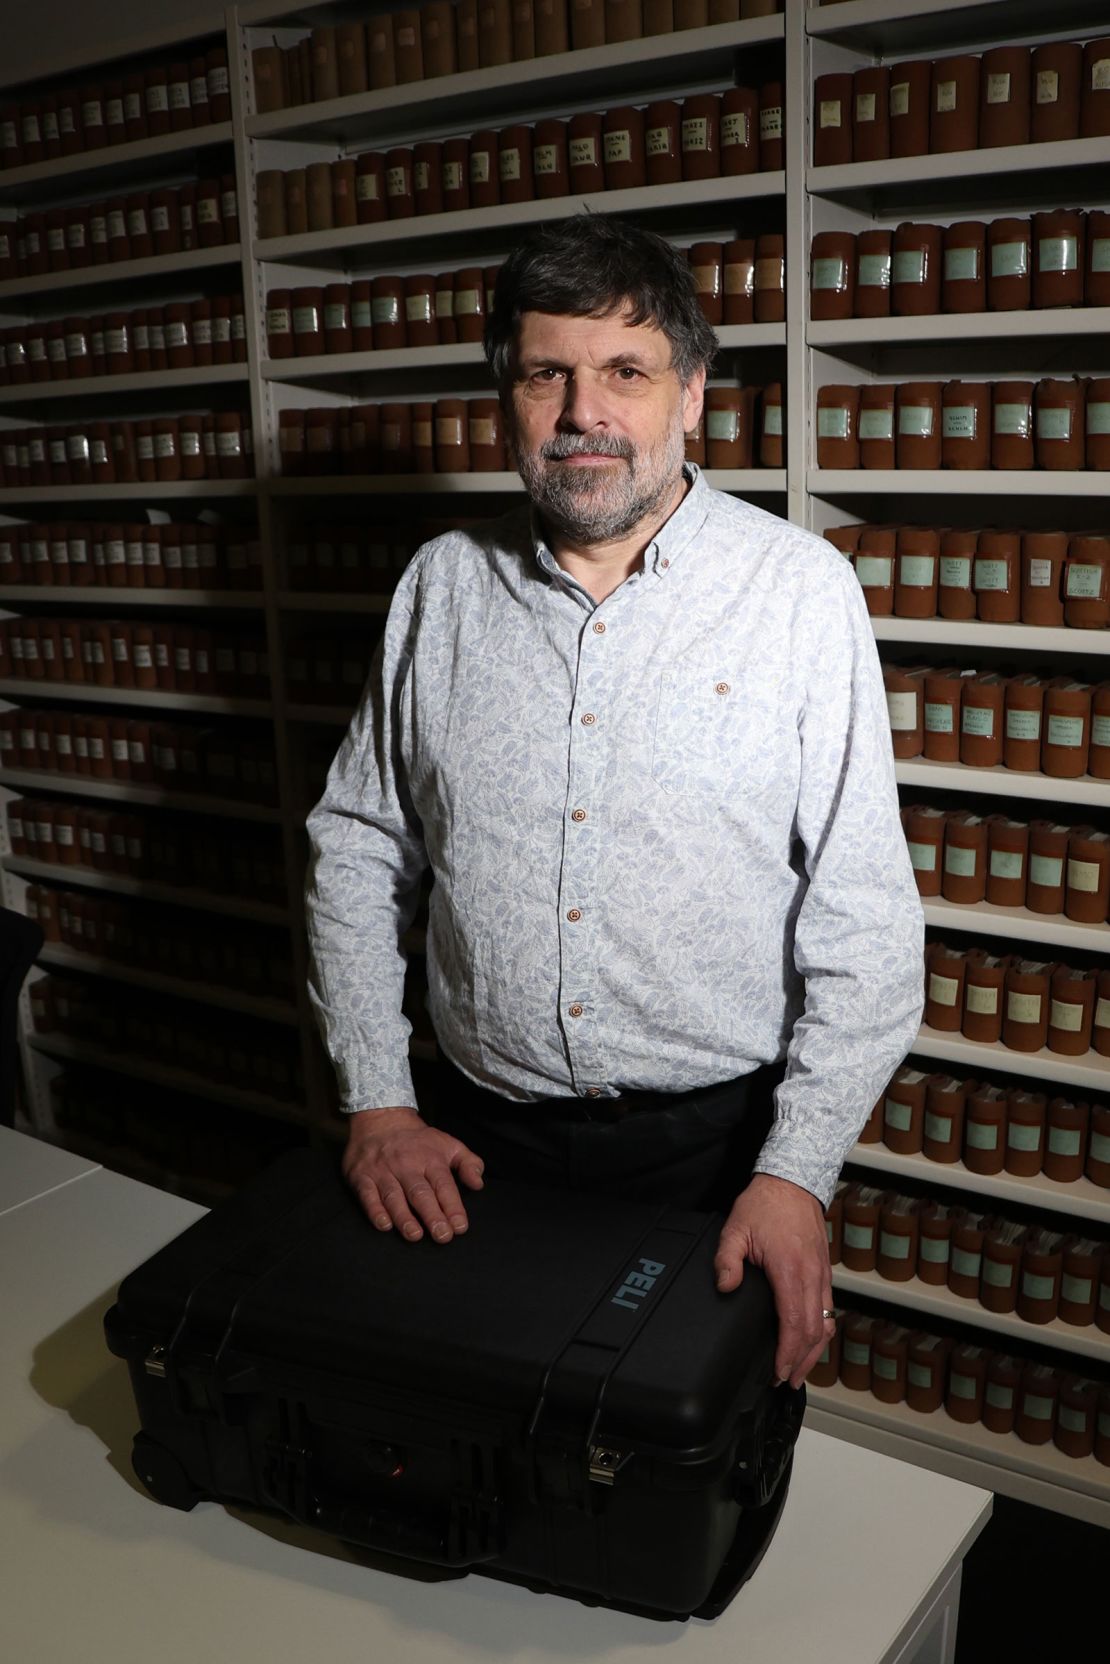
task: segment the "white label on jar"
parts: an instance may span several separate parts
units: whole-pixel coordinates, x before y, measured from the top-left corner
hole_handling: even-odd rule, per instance
[[[385,173],[386,193],[387,197],[400,197],[406,195],[406,170],[404,166],[386,168]]]
[[[934,412],[931,406],[901,405],[898,412],[898,432],[900,436],[925,438],[933,433]]]
[[[821,129],[832,128],[838,129],[841,125],[841,100],[821,100],[819,112],[819,124]]]
[[[169,105],[172,110],[182,110],[191,108],[190,83],[186,81],[169,82]]]
[[[847,288],[848,280],[847,261],[840,257],[822,258],[813,259],[812,266],[811,286],[815,290],[841,291]]]
[[[944,257],[944,269],[943,273],[945,281],[977,281],[980,275],[979,249],[975,247],[956,247],[945,250]]]
[[[1036,430],[1038,439],[1067,441],[1071,439],[1072,413],[1069,407],[1039,407],[1036,414]]]
[[[1064,1430],[1081,1434],[1086,1433],[1088,1426],[1088,1415],[1084,1412],[1061,1404],[1058,1410],[1058,1425]]]
[[[970,1013],[992,1016],[998,1012],[998,988],[974,984],[967,986],[967,1008]],[[993,1148],[995,1142],[992,1136],[992,1142],[981,1147]],[[987,1129],[993,1134],[994,1128]]]
[[[950,1243],[948,1239],[923,1236],[920,1240],[919,1247],[919,1255],[922,1260],[934,1264],[948,1264],[950,1249]]]
[[[1103,579],[1103,569],[1100,565],[1076,564],[1069,565],[1067,569],[1065,594],[1069,598],[1079,598],[1100,599]]]
[[[889,112],[891,117],[905,116],[909,112],[910,92],[910,87],[908,82],[891,83],[889,91]]]
[[[739,436],[739,415],[737,411],[722,409],[714,409],[706,411],[706,435],[709,439],[735,442]]]
[[[1078,261],[1077,238],[1074,234],[1060,237],[1041,238],[1038,242],[1038,269],[1041,273],[1060,274],[1077,269]]]
[[[159,433],[154,436],[154,454],[156,458],[163,459],[172,458],[176,454],[174,438],[173,434],[165,433]]]
[[[975,406],[945,406],[942,413],[942,437],[946,439],[975,439],[977,429]]]
[[[201,434],[194,430],[184,429],[180,437],[180,453],[183,458],[199,457],[201,453]]]
[[[1083,743],[1083,719],[1079,717],[1049,716],[1047,726],[1047,744],[1069,748],[1081,748]]]
[[[225,64],[207,68],[206,75],[207,87],[210,100],[229,94],[229,69]]]
[[[450,417],[436,416],[435,421],[435,440],[437,445],[444,446],[458,446],[462,444],[463,434],[462,419],[458,417]]]
[[[991,248],[991,275],[995,278],[1026,275],[1028,271],[1028,244],[1023,241],[1019,242],[995,243]]]
[[[843,1347],[843,1355],[846,1362],[859,1366],[866,1366],[870,1364],[871,1349],[869,1344],[854,1341],[846,1340]]]
[[[1054,103],[1058,100],[1058,72],[1050,70],[1037,72],[1035,100],[1038,105]]]
[[[103,122],[103,110],[99,98],[84,101],[81,106],[82,125],[87,128],[101,126]]]
[[[1009,709],[1006,713],[1006,737],[1013,740],[1034,741],[1040,739],[1041,727],[1041,712],[1034,710]]]
[[[196,76],[191,78],[189,83],[191,103],[195,106],[200,105],[207,105],[208,101],[207,82],[205,76]]]
[[[1110,403],[1092,401],[1087,404],[1087,434],[1092,435],[1103,435],[1110,434]]]
[[[899,250],[893,254],[892,265],[893,283],[924,284],[926,273],[926,254],[924,250]]]
[[[487,150],[479,150],[471,153],[469,160],[469,176],[471,184],[484,184],[490,182],[491,172],[491,153]],[[390,188],[389,194],[399,194]]]
[[[819,438],[848,439],[850,420],[848,410],[842,407],[824,407],[817,411],[817,430]]]
[[[200,198],[197,203],[197,225],[218,224],[220,216],[218,198]]]
[[[1030,882],[1035,885],[1051,888],[1058,888],[1063,882],[1063,859],[1034,854],[1030,858]]]
[[[897,1360],[876,1353],[872,1361],[873,1374],[883,1379],[896,1380],[898,1371]]]
[[[1067,864],[1067,887],[1083,893],[1097,894],[1099,887],[1099,878],[1100,870],[1097,862],[1088,862],[1069,858]]]
[[[915,1363],[909,1363],[907,1370],[907,1379],[909,1384],[922,1389],[928,1389],[932,1386],[933,1378],[933,1372],[928,1367]]]
[[[1002,1288],[1007,1288],[1011,1286],[1013,1281],[1014,1268],[1013,1264],[1002,1264],[986,1256],[983,1262],[982,1273],[983,1281],[990,1286]]]
[[[88,346],[84,333],[72,332],[65,335],[65,347],[67,358],[80,358],[88,355]]]
[[[293,329],[295,334],[317,334],[320,328],[319,313],[316,307],[311,305],[293,308]]]
[[[1051,560],[1035,558],[1029,561],[1028,570],[1028,583],[1030,587],[1051,587],[1053,568]]]
[[[1041,1018],[1042,998],[1039,994],[1032,994],[1010,991],[1007,996],[1006,1016],[1009,1020],[1019,1023],[1039,1023]]]
[[[64,251],[66,244],[66,236],[65,229],[61,227],[47,229],[47,247],[49,251],[56,252]]]
[[[1020,851],[1006,851],[995,849],[990,854],[990,875],[1005,880],[1019,880],[1023,877],[1024,857]]]
[[[992,738],[994,733],[994,711],[989,707],[982,707],[968,704],[963,707],[961,729],[964,734],[979,737]]]
[[[891,586],[893,561],[891,557],[857,555],[855,563],[855,569],[858,580],[862,587],[872,587],[885,588]]]
[[[763,435],[768,436],[781,436],[783,432],[782,421],[782,404],[772,404],[764,406],[763,419]]]
[[[974,1378],[954,1373],[950,1374],[949,1389],[953,1396],[962,1399],[975,1399],[977,1389]]]
[[[682,119],[681,128],[681,147],[684,152],[692,152],[709,150],[708,120],[704,117]],[[573,147],[576,142],[589,144],[590,150],[590,161],[594,160],[592,138],[584,141],[571,141],[572,155],[573,162]]]
[[[552,143],[533,147],[533,172],[538,175],[555,175],[558,171],[558,147]]]
[[[521,177],[520,154],[518,147],[507,147],[500,152],[499,163],[499,175],[502,182],[518,181]]]
[[[146,86],[146,100],[148,113],[165,113],[169,110],[168,91],[166,84],[154,83]]]
[[[944,977],[934,973],[930,973],[929,984],[929,998],[933,1003],[955,1007],[959,985],[957,979]]]
[[[146,461],[153,460],[154,453],[152,436],[147,435],[138,435],[136,441],[136,450],[139,461]]]
[[[133,342],[136,352],[148,351],[150,346],[150,335],[148,326],[143,323],[134,325],[133,332]]]
[[[905,1259],[909,1258],[910,1240],[908,1236],[886,1232],[880,1232],[880,1252],[885,1258],[898,1259]]]
[[[994,404],[993,415],[993,430],[996,435],[1028,438],[1032,431],[1032,416],[1031,405],[1027,403],[1003,403]]]
[[[889,440],[893,438],[893,407],[862,409],[859,415],[859,439],[864,440]]]
[[[1081,1278],[1071,1275],[1063,1274],[1061,1286],[1061,1299],[1071,1304],[1086,1305],[1091,1301],[1093,1293],[1093,1281],[1089,1278]],[[1074,1137],[1076,1141],[1075,1147],[1059,1151],[1060,1154],[1075,1155],[1079,1153],[1079,1134],[1075,1132]],[[1051,1137],[1049,1149],[1053,1148]]]
[[[289,310],[285,308],[272,308],[267,311],[266,318],[266,325],[267,333],[273,335],[289,333],[291,320]]]
[[[1055,1291],[1054,1278],[1025,1272],[1022,1279],[1022,1293],[1031,1300],[1045,1301],[1053,1299]]]
[[[380,296],[372,298],[371,307],[372,322],[377,325],[388,325],[400,323],[400,299],[395,296]]]
[[[1091,83],[1092,90],[1110,90],[1110,57],[1097,60],[1092,66]]]
[[[997,1150],[999,1127],[995,1125],[969,1120],[966,1127],[966,1144],[972,1148],[987,1151]],[[969,990],[969,1009],[971,1009],[970,997],[972,992],[979,992],[996,994],[996,990]],[[992,1005],[991,1010],[992,1014],[996,1007]]]
[[[748,116],[746,112],[736,112],[724,116],[721,122],[720,141],[721,149],[736,145],[747,147],[750,141]],[[626,140],[629,135],[624,135]]]
[[[773,106],[760,110],[760,135],[761,141],[766,142],[782,138],[782,106]]]
[[[446,192],[453,192],[461,189],[463,182],[463,163],[454,161],[442,163],[442,177],[443,187]]]
[[[356,198],[358,202],[378,201],[378,178],[376,174],[367,172],[358,175],[356,179]],[[460,172],[460,164],[454,163],[449,166]],[[446,165],[444,170],[445,176],[447,170]]]
[[[188,326],[183,322],[170,322],[165,325],[165,342],[167,347],[179,348],[188,347],[189,343],[189,335]]]
[[[1110,271],[1110,238],[1093,238],[1089,245],[1089,263],[1091,271],[1100,273]]]
[[[474,316],[481,315],[481,291],[473,288],[455,290],[454,299],[454,316]]]
[[[1009,564],[1004,560],[976,557],[974,564],[974,587],[976,592],[993,591],[1005,592],[1009,587]]]
[[[105,545],[107,565],[126,565],[126,548],[123,540],[108,540]]]
[[[936,91],[936,109],[939,114],[954,111],[957,103],[957,84],[955,80],[937,82]]]
[[[939,585],[943,588],[966,590],[970,588],[971,574],[971,556],[941,556],[939,568]]]
[[[951,1265],[953,1272],[960,1276],[978,1279],[980,1273],[981,1255],[964,1249],[953,1247],[951,1253]]]
[[[944,871],[954,876],[975,877],[977,863],[975,849],[949,844],[945,846],[944,861]]]
[[[433,319],[433,303],[432,296],[426,292],[406,296],[405,304],[406,319],[410,322],[421,322],[430,323]]]
[[[240,455],[242,451],[241,434],[237,431],[226,432],[222,431],[216,434],[216,454],[220,457],[235,457]]]
[[[917,721],[918,697],[915,692],[887,692],[886,699],[891,729],[895,731],[911,731],[915,729]]]
[[[372,310],[370,301],[353,301],[351,307],[351,319],[353,328],[360,329],[371,327],[372,323]]]
[[[950,704],[943,702],[927,702],[925,706],[925,731],[932,733],[952,733],[954,729],[954,707]]]
[[[934,581],[935,559],[932,555],[902,555],[899,559],[899,582],[905,586],[916,587],[931,587]]]
[[[867,123],[873,121],[876,116],[876,95],[872,93],[861,93],[856,95],[855,102],[855,119],[857,123]]]
[[[874,1227],[855,1223],[846,1222],[843,1227],[843,1240],[846,1246],[867,1251],[872,1247],[874,1239]]]
[[[908,841],[907,845],[914,870],[931,873],[936,870],[937,845]]]
[[[1011,77],[1009,73],[996,73],[987,75],[986,100],[988,105],[1004,104],[1008,102],[1010,98]]]

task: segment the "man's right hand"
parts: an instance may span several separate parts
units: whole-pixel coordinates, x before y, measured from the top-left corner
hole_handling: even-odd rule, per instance
[[[473,1191],[482,1188],[483,1161],[458,1139],[427,1124],[412,1107],[393,1107],[352,1113],[342,1168],[373,1226],[384,1232],[396,1226],[407,1240],[416,1241],[424,1235],[421,1220],[437,1242],[447,1242],[467,1229],[468,1223],[454,1173]]]

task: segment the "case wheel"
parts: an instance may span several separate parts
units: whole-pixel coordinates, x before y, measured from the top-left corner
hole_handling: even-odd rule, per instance
[[[163,1504],[184,1511],[190,1511],[204,1496],[191,1482],[176,1456],[143,1431],[134,1438],[132,1453],[132,1464],[135,1474],[154,1499]]]

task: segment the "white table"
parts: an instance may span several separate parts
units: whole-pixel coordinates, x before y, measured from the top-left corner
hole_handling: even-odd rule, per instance
[[[0,1215],[35,1199],[46,1192],[99,1170],[98,1164],[76,1156],[42,1141],[27,1137],[0,1125]]]
[[[129,1457],[135,1418],[125,1367],[106,1352],[100,1324],[120,1278],[203,1211],[188,1202],[85,1164],[45,1167],[32,1139],[20,1157],[9,1136],[0,1145],[6,1196],[24,1188],[25,1202],[0,1215],[2,1362],[0,1366],[0,1649],[4,1658],[43,1664],[197,1664],[199,1658],[225,1664],[455,1664],[574,1664],[578,1659],[643,1664],[664,1649],[703,1664],[951,1664],[963,1557],[991,1514],[991,1494],[804,1429],[783,1519],[762,1566],[717,1622],[658,1623],[529,1592],[476,1574],[459,1581],[428,1583],[369,1569],[344,1548],[279,1521],[203,1503],[188,1515],[154,1504],[132,1476]]]

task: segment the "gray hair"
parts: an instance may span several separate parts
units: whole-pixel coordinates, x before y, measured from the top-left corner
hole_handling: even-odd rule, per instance
[[[516,247],[500,269],[484,336],[485,352],[499,388],[509,380],[512,345],[520,317],[529,310],[559,316],[603,318],[626,310],[631,325],[652,324],[671,342],[673,368],[684,386],[703,367],[708,371],[717,350],[717,337],[701,311],[687,255],[659,236],[611,216],[582,213],[565,220],[549,222],[530,232]]]

